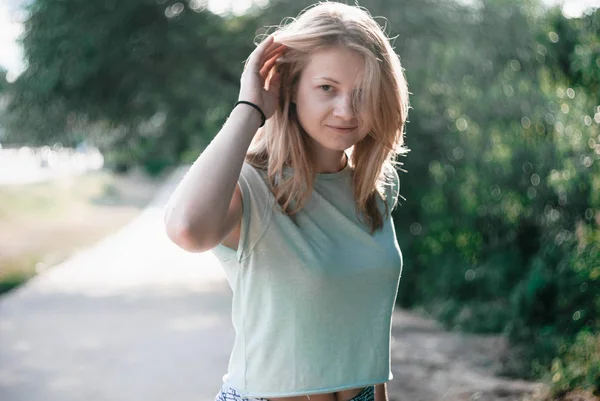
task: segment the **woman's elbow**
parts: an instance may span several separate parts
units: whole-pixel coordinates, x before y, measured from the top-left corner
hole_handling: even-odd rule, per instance
[[[165,230],[168,237],[175,245],[188,252],[199,253],[211,250],[213,248],[217,245],[214,241],[209,238],[203,238],[203,236],[197,234],[197,230],[192,231],[188,226],[176,225],[165,223]]]

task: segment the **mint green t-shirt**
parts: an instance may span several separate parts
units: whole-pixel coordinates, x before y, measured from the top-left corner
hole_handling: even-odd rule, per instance
[[[311,197],[304,208],[292,218],[283,214],[267,184],[265,173],[244,162],[239,180],[243,201],[240,242],[236,252],[220,244],[213,251],[222,264],[233,292],[232,318],[236,336],[225,379],[245,397],[283,397],[339,391],[381,383],[392,379],[390,349],[392,315],[402,268],[402,255],[397,242],[393,221],[390,216],[384,216],[384,227],[371,235],[369,226],[360,222],[356,214],[351,181],[353,171],[349,166],[337,173],[317,175]],[[399,182],[395,172],[395,186],[386,188],[387,201],[391,211],[398,193]],[[382,199],[381,210],[386,211]]]

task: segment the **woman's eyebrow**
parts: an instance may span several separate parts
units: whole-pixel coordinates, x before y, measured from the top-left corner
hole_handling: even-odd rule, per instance
[[[324,80],[329,81],[336,84],[340,84],[341,83],[337,81],[332,78],[328,77],[317,77],[314,79],[319,80]]]

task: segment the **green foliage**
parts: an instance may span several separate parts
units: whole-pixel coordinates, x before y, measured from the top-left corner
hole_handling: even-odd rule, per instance
[[[399,37],[408,37],[398,50],[403,59],[412,93],[412,107],[406,140],[412,151],[403,167],[409,172],[402,177],[406,200],[395,216],[397,226],[408,228],[398,233],[405,261],[398,302],[407,307],[419,305],[450,327],[481,332],[504,331],[516,346],[524,363],[516,372],[522,376],[532,376],[531,360],[549,366],[561,341],[572,341],[578,331],[595,327],[600,318],[600,266],[600,251],[594,247],[600,238],[600,152],[597,63],[600,63],[598,11],[580,19],[568,20],[555,10],[540,14],[533,3],[501,1],[483,3],[476,11],[451,12],[431,25],[437,28],[415,34],[399,32]],[[390,19],[390,27],[406,27],[411,22]],[[438,27],[445,37],[437,37]]]
[[[10,291],[18,287],[32,277],[25,275],[12,274],[7,276],[0,277],[0,295]]]
[[[528,345],[521,350],[521,356],[524,361],[532,361],[541,366],[549,367],[562,344],[572,342],[580,332],[597,329],[600,315],[600,287],[596,271],[600,265],[600,260],[597,245],[589,245],[578,248],[574,240],[561,247],[546,247],[534,260],[526,278],[518,284],[512,294],[512,315],[505,331],[513,343]],[[523,365],[514,372],[520,375],[529,375],[534,373],[528,365]]]
[[[588,391],[595,395],[600,395],[600,336],[598,333],[594,334],[586,330],[579,333],[576,337],[573,343],[565,343],[560,346],[560,357],[554,359],[552,366],[550,371],[545,370],[548,380],[551,384],[550,391],[552,397],[559,397],[563,395],[568,391],[575,388]]]
[[[8,86],[8,82],[6,78],[7,74],[7,72],[4,68],[0,67],[0,93],[4,92]]]
[[[19,143],[44,144],[58,139],[69,146],[85,138],[108,153],[119,147],[119,153],[131,158],[127,163],[154,165],[176,162],[188,147],[199,142],[205,145],[219,128],[235,100],[244,59],[251,50],[255,27],[251,18],[245,18],[234,24],[195,5],[173,1],[138,0],[89,2],[78,0],[37,0],[30,5],[23,42],[29,67],[11,87],[7,128],[10,141]]]

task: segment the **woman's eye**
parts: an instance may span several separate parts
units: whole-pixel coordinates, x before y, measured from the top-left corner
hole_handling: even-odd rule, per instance
[[[322,85],[319,87],[325,91],[325,92],[329,92],[332,87],[331,85]]]

